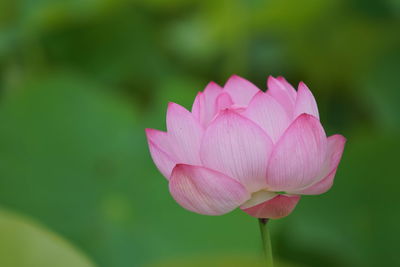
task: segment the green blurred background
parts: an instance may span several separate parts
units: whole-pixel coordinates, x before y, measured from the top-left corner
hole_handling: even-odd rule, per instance
[[[295,85],[302,80],[308,84],[318,101],[322,121],[328,134],[341,133],[349,140],[332,190],[322,196],[304,197],[290,217],[271,222],[275,258],[284,266],[400,266],[399,150],[400,146],[400,1],[396,0],[233,0],[229,1],[161,0],[0,0],[0,206],[0,265],[6,267],[101,266],[112,267],[151,266],[257,266],[261,252],[257,221],[239,210],[219,217],[202,216],[185,211],[170,198],[166,181],[156,169],[150,158],[144,133],[145,127],[165,129],[165,112],[168,101],[178,102],[189,109],[196,94],[212,79],[222,85],[232,73],[242,76],[264,89],[267,75],[282,75]]]

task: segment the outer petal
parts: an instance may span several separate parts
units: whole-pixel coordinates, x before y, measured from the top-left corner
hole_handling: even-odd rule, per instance
[[[162,140],[167,140],[167,133],[160,131],[152,129],[146,129],[146,133],[148,141],[151,156],[154,162],[161,173],[169,180],[172,170],[177,162],[178,161],[159,146],[164,144],[164,147],[169,143]]]
[[[263,128],[266,133],[270,136],[273,142],[277,141],[281,135],[289,125],[291,121],[284,109],[273,97],[261,91],[255,95],[249,104],[249,105],[243,115],[255,122]]]
[[[298,192],[300,194],[313,195],[320,194],[324,193],[330,189],[333,183],[337,168],[342,156],[346,139],[341,135],[335,135],[328,137],[328,143],[327,158],[325,163],[325,167],[322,171],[321,176],[323,178],[305,189]]]
[[[206,130],[201,147],[200,155],[204,166],[217,170],[230,176],[245,185],[249,192],[254,192],[266,187],[265,177],[267,161],[268,161],[272,148],[272,142],[265,132],[257,125],[248,119],[231,110],[223,110],[220,114],[210,125]]]
[[[267,183],[271,191],[278,191],[295,192],[299,189],[309,185],[316,181],[324,163],[327,146],[327,142],[325,133],[319,121],[313,116],[306,114],[302,114],[294,121],[282,136],[276,145],[269,161],[267,173]]]
[[[215,104],[218,96],[222,91],[222,88],[217,84],[211,81],[206,87],[204,91],[199,93],[196,98],[193,104],[192,108],[192,112],[196,119],[200,121],[201,125],[206,126],[210,122],[217,112]]]
[[[180,163],[184,163],[197,165],[200,164],[200,160],[199,153],[201,138],[203,133],[203,129],[199,123],[194,117],[191,113],[181,106],[174,103],[170,103],[168,107],[167,116],[167,123],[169,147],[171,151],[171,155],[175,157]]]
[[[209,215],[220,215],[231,211],[237,207],[249,198],[249,194],[244,187],[244,186],[235,180],[221,173],[202,167],[182,164],[178,164],[173,171],[169,186],[172,196],[180,205],[189,210],[197,213]]]
[[[279,195],[272,199],[252,207],[248,208],[242,208],[243,211],[254,217],[259,218],[269,218],[276,219],[284,217],[290,214],[293,210],[297,204],[301,196],[291,196]]]
[[[286,111],[289,117],[292,118],[293,116],[295,100],[295,96],[292,91],[288,90],[286,83],[284,83],[278,79],[275,78],[271,76],[269,76],[267,83],[268,88],[267,93],[277,100],[284,108]]]
[[[201,103],[204,102],[204,97],[203,92],[198,92],[192,105],[192,107],[191,111],[193,115],[196,119],[200,121],[200,117],[202,116],[201,111],[202,113],[202,109],[201,108],[203,104]]]
[[[250,101],[255,94],[260,91],[255,85],[245,79],[240,77],[236,75],[232,75],[226,83],[224,87],[224,91],[228,92],[232,98],[235,104],[239,105],[243,105],[246,106]]]
[[[312,115],[317,118],[319,119],[319,114],[317,105],[315,99],[313,95],[307,86],[302,82],[299,85],[299,87],[296,100],[294,113],[295,117],[299,116],[300,114],[305,113]]]
[[[283,86],[289,93],[292,98],[292,99],[296,99],[297,93],[293,86],[288,82],[287,81],[284,77],[280,76],[279,75],[276,79],[280,82],[281,86]]]

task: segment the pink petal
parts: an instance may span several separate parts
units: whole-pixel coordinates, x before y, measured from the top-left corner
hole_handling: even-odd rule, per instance
[[[206,126],[210,122],[217,112],[215,103],[218,96],[222,91],[222,88],[217,84],[211,81],[206,87],[204,91],[199,93],[196,98],[193,104],[192,109],[192,113],[196,119],[200,121],[201,125]]]
[[[267,83],[268,89],[266,93],[270,95],[278,101],[286,111],[289,117],[292,118],[294,109],[295,100],[295,96],[291,90],[288,90],[286,83],[282,82],[282,79],[277,79],[271,76],[269,76]]]
[[[284,109],[274,98],[267,94],[260,91],[260,92],[255,95],[249,104],[249,105],[243,115],[255,122],[263,128],[266,133],[270,136],[273,142],[276,142],[285,130],[289,125],[291,121]]]
[[[181,163],[193,164],[195,165],[201,163],[199,155],[200,144],[203,132],[203,129],[199,123],[190,112],[178,104],[170,103],[168,107],[167,116],[168,141],[171,152],[169,153],[176,158]]]
[[[148,140],[148,142],[152,142],[153,143],[163,151],[170,155],[172,155],[172,153],[170,141],[169,139],[170,139],[167,132],[164,132],[159,130],[153,129],[149,129],[149,128],[145,130],[146,132],[146,136]]]
[[[291,196],[279,195],[272,199],[252,207],[248,208],[242,208],[243,211],[254,217],[259,218],[269,218],[276,219],[284,217],[290,214],[293,210],[297,204],[301,196]]]
[[[226,174],[242,183],[251,192],[258,191],[266,186],[265,176],[266,172],[266,167],[272,148],[272,142],[266,133],[257,125],[248,119],[231,110],[224,110],[212,122],[207,129],[204,135],[200,153],[204,166],[214,169]]]
[[[296,117],[303,113],[306,113],[312,115],[317,118],[319,119],[319,114],[317,105],[315,99],[313,95],[307,86],[302,82],[300,82],[295,105],[294,116]]]
[[[289,93],[292,99],[296,99],[297,93],[293,86],[283,77],[282,76],[278,76],[276,79],[280,82],[281,86],[283,86]]]
[[[178,164],[173,170],[169,185],[170,191],[174,199],[184,208],[197,213],[209,215],[220,215],[231,211],[247,200],[249,198],[249,194],[244,187],[244,186],[235,180],[223,174],[207,168],[196,166],[182,164]]]
[[[216,110],[219,111],[230,107],[234,104],[232,99],[228,93],[222,93],[217,97],[216,102]]]
[[[271,191],[279,191],[294,192],[298,189],[302,188],[311,184],[317,179],[323,165],[325,158],[327,146],[327,141],[325,132],[317,118],[307,114],[302,114],[292,123],[282,136],[276,145],[269,161],[267,172],[267,183]]]
[[[172,170],[177,162],[176,160],[158,145],[158,144],[162,145],[166,143],[160,142],[160,141],[167,137],[167,133],[152,129],[146,129],[146,133],[148,141],[151,156],[159,171],[169,180]]]
[[[232,98],[235,104],[239,105],[243,105],[246,106],[250,101],[255,94],[260,91],[255,85],[245,79],[240,77],[236,75],[232,75],[226,83],[224,87],[224,91],[228,92]]]
[[[336,172],[338,166],[342,156],[346,139],[341,135],[334,135],[329,137],[328,136],[327,160],[326,158],[325,167],[321,174],[322,179],[318,181],[312,185],[303,190],[297,192],[300,194],[315,195],[324,193],[330,189],[333,184],[333,182]]]
[[[201,113],[202,112],[201,110],[202,102],[204,101],[204,97],[203,92],[198,92],[192,105],[192,107],[191,112],[196,119],[200,121]]]

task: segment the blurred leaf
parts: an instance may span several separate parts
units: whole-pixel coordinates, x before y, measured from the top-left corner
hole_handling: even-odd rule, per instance
[[[158,263],[154,263],[144,266],[147,267],[185,267],[189,266],[194,267],[201,267],[205,266],[218,267],[261,267],[265,266],[261,257],[262,253],[259,255],[252,255],[252,257],[249,255],[222,255],[215,257],[204,255],[197,257],[186,258],[171,260],[164,260]],[[302,265],[293,264],[285,263],[274,258],[274,266],[279,267],[301,267]]]
[[[82,254],[65,240],[29,219],[0,209],[0,265],[10,267],[72,267],[91,267],[95,266]]]
[[[74,242],[85,248],[90,256],[94,256],[99,264],[107,266],[114,266],[114,260],[122,250],[113,242],[107,227],[113,222],[120,220],[118,211],[110,211],[110,206],[125,210],[132,210],[133,203],[132,199],[124,202],[124,194],[118,190],[118,194],[114,193],[119,188],[133,189],[123,184],[135,177],[134,165],[135,159],[134,151],[139,138],[143,134],[142,129],[136,131],[134,113],[124,101],[109,91],[100,89],[100,85],[90,82],[71,73],[60,75],[54,72],[51,77],[39,77],[8,92],[2,100],[0,111],[0,178],[0,200],[3,205],[33,216]],[[119,208],[122,202],[126,207]]]
[[[378,128],[389,132],[394,131],[400,132],[400,107],[399,103],[400,95],[400,76],[397,74],[400,67],[400,54],[397,49],[394,51],[388,51],[387,55],[380,62],[376,67],[371,70],[371,74],[364,77],[359,82],[361,86],[359,87],[365,89],[360,92],[366,105],[369,108],[374,118]]]

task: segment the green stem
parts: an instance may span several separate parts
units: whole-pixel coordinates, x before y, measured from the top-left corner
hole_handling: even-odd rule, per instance
[[[267,225],[269,219],[261,218],[259,218],[259,222],[263,247],[264,254],[265,264],[266,267],[273,267],[273,263],[272,250],[269,232]]]

